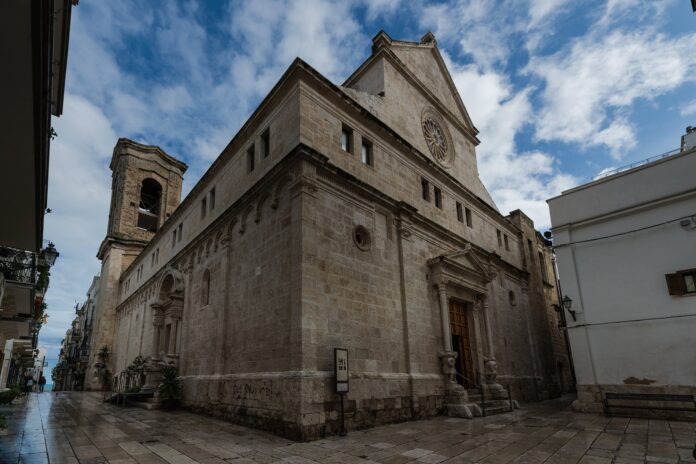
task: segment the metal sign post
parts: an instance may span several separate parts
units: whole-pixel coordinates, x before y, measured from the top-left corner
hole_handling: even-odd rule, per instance
[[[336,392],[340,395],[341,401],[340,413],[341,417],[341,425],[340,436],[347,436],[347,432],[345,427],[344,406],[344,398],[349,390],[349,378],[348,355],[348,349],[336,348],[334,350],[334,366],[335,388]]]

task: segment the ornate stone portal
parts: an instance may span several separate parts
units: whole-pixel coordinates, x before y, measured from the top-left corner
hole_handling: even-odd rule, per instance
[[[439,353],[445,384],[445,408],[448,415],[468,418],[483,414],[478,404],[469,402],[468,392],[457,380],[458,373],[456,369],[458,354],[453,347],[449,306],[448,287],[462,289],[474,299],[470,304],[474,326],[473,356],[479,385],[490,398],[497,399],[504,397],[506,392],[497,382],[497,366],[488,306],[487,286],[494,276],[477,258],[468,244],[463,250],[434,258],[428,261],[431,272],[431,280],[437,288],[442,327],[443,350]],[[486,354],[483,349],[483,335],[485,331]]]
[[[142,390],[155,390],[160,380],[160,371],[162,363],[178,365],[178,337],[180,330],[184,301],[184,282],[183,277],[179,271],[172,268],[165,272],[158,286],[158,299],[150,305],[152,311],[153,333],[151,351],[146,368],[146,380]]]

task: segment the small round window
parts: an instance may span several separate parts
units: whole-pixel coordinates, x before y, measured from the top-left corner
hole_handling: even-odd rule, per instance
[[[359,225],[354,228],[353,233],[353,239],[355,243],[358,248],[364,251],[369,250],[371,243],[370,234],[367,228],[363,226]]]

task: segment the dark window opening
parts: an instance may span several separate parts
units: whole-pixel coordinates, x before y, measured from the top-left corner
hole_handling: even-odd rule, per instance
[[[178,241],[181,242],[183,234],[182,232],[183,224],[184,223],[180,223],[178,227]]]
[[[137,227],[152,232],[156,232],[158,228],[159,224],[160,207],[162,188],[160,184],[153,179],[147,179],[143,180],[141,187],[138,215]]]
[[[505,233],[504,238],[504,240],[505,250],[509,251],[510,250],[509,246],[509,242],[508,237]]]
[[[252,144],[247,150],[247,172],[250,172],[249,173],[253,171],[255,167],[255,146]]]
[[[500,230],[496,230],[498,246],[501,247],[502,247],[502,234]]]
[[[210,211],[214,210],[215,206],[215,199],[216,201],[215,194],[215,188],[212,188],[209,195],[210,197],[209,205]]]
[[[464,220],[463,213],[462,204],[458,202],[456,202],[456,209],[457,219],[459,222],[463,222]]]
[[[435,204],[438,208],[442,209],[442,194],[440,189],[436,187],[434,187],[434,194]]]
[[[421,179],[422,192],[422,196],[423,200],[428,201],[430,201],[430,188],[429,183],[426,179]]]
[[[207,211],[207,199],[205,196],[201,201],[201,219],[204,219],[206,215]]]
[[[469,208],[465,208],[465,211],[466,223],[468,227],[472,227],[472,216],[471,211]]]
[[[371,166],[373,165],[373,153],[372,144],[364,139],[361,146],[361,161],[365,164]]]
[[[261,137],[262,145],[262,155],[264,159],[268,157],[270,154],[270,129],[268,128],[262,133]]]
[[[341,146],[342,150],[347,152],[352,153],[352,130],[346,126],[342,126],[341,137]]]

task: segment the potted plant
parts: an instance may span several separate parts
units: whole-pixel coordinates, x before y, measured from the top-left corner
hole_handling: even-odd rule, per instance
[[[182,393],[181,381],[178,378],[177,368],[175,366],[164,364],[161,369],[161,382],[158,387],[158,396],[164,409],[172,409],[177,406],[181,399]]]

